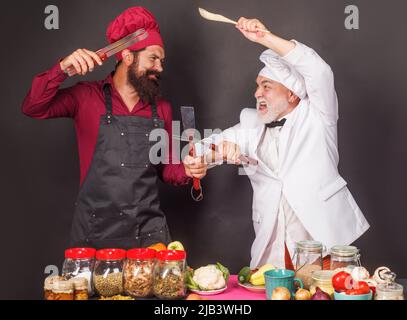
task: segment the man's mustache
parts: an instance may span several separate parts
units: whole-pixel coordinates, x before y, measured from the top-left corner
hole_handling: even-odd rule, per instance
[[[149,75],[153,75],[155,76],[157,81],[161,79],[161,73],[157,71],[153,70],[147,70],[144,76],[147,77],[151,76]]]

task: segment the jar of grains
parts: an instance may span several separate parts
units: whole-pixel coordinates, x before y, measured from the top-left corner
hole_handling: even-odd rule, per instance
[[[96,261],[94,270],[93,275],[93,285],[97,294],[102,297],[111,297],[116,295],[120,295],[123,291],[123,268],[124,260],[126,257],[126,251],[121,249],[103,249],[96,252]]]
[[[154,295],[160,299],[180,299],[184,297],[186,293],[185,277],[186,255],[185,251],[171,250],[165,250],[157,252],[157,261],[154,270],[154,276],[153,289]]]
[[[302,280],[305,289],[309,290],[312,280],[312,273],[315,271],[322,270],[323,262],[323,257],[324,247],[321,242],[305,240],[307,241],[301,241],[296,243],[295,251],[293,261],[295,264],[296,277]]]

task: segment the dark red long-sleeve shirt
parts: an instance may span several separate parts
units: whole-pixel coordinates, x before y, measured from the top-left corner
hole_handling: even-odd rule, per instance
[[[53,68],[36,76],[32,82],[32,86],[23,103],[22,110],[25,115],[38,119],[45,119],[65,117],[73,118],[77,136],[80,164],[80,185],[83,183],[91,163],[97,140],[101,116],[106,114],[103,86],[107,82],[112,84],[112,106],[114,115],[138,116],[152,118],[150,105],[140,100],[131,112],[127,107],[112,82],[111,74],[105,80],[92,82],[80,82],[72,87],[64,89],[58,89],[67,76],[61,69],[58,62]],[[160,175],[163,181],[176,185],[185,185],[191,180],[186,176],[183,164],[173,164],[171,160],[169,164],[159,166]],[[169,136],[169,154],[172,154],[171,138],[172,134],[172,110],[170,104],[164,100],[158,100],[157,105],[158,116],[165,121],[165,128]]]

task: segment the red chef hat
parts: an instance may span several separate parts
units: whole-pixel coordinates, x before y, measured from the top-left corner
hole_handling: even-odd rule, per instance
[[[152,45],[157,45],[164,47],[159,28],[154,16],[146,9],[142,7],[130,7],[114,19],[109,25],[106,34],[109,43],[113,43],[138,30],[139,29],[143,28],[148,32],[148,37],[129,47],[128,49],[136,51]],[[118,61],[122,60],[121,52],[116,54]]]

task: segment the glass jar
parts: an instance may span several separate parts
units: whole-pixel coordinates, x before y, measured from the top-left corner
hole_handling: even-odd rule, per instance
[[[48,299],[51,300],[74,300],[74,290],[73,283],[69,280],[60,280],[54,282],[52,288],[52,299]]]
[[[185,264],[186,255],[185,251],[171,250],[164,250],[157,253],[157,261],[154,270],[153,292],[156,297],[160,299],[181,299],[186,295],[185,274]]]
[[[52,292],[54,283],[64,280],[64,278],[60,276],[49,276],[45,279],[44,284],[44,299],[47,300],[54,300],[53,298],[53,294]]]
[[[88,286],[88,280],[85,278],[77,277],[70,280],[73,284],[74,290],[74,300],[87,300],[89,299]]]
[[[335,246],[331,248],[330,254],[331,256],[330,269],[335,270],[339,268],[344,268],[351,265],[356,266],[361,266],[360,259],[359,249],[354,246]]]
[[[404,300],[404,289],[402,285],[395,283],[396,275],[395,273],[391,272],[387,272],[384,276],[386,279],[386,283],[377,284],[375,296],[374,300]]]
[[[321,290],[330,295],[331,299],[334,299],[334,289],[332,283],[332,278],[335,273],[334,271],[330,270],[319,270],[321,271],[317,271],[313,272],[311,285],[310,286],[310,291],[312,295],[316,293],[316,289],[318,286]]]
[[[126,294],[136,298],[145,298],[153,295],[153,275],[155,262],[156,250],[145,248],[147,249],[132,249],[127,252],[127,259],[124,268],[124,290]]]
[[[323,266],[323,257],[324,247],[321,242],[305,240],[307,241],[301,241],[296,243],[295,251],[293,261],[295,264],[296,277],[302,280],[305,289],[309,290],[312,280],[312,273],[315,271],[322,270]]]
[[[62,275],[67,279],[77,278],[78,277],[87,279],[88,286],[87,290],[89,295],[93,295],[92,280],[92,275],[94,267],[96,250],[92,248],[71,248],[66,250],[65,251],[65,259],[63,265],[62,271]]]
[[[95,291],[99,296],[106,297],[111,297],[116,295],[120,295],[123,291],[123,264],[126,257],[126,251],[121,249],[104,249],[96,252],[96,261],[94,270],[93,275],[93,284]]]

